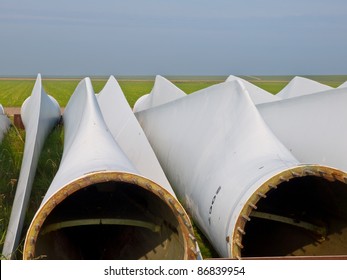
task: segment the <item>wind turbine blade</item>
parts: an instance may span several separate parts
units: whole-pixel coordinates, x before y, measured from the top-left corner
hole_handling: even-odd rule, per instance
[[[335,223],[333,216],[329,214],[332,206],[343,212],[342,226],[346,226],[347,213],[340,197],[347,198],[346,180],[347,176],[345,172],[325,166],[300,163],[268,128],[251,99],[241,84],[234,81],[213,86],[166,104],[143,111],[136,114],[174,190],[198,226],[204,233],[221,257],[240,258],[244,256],[282,254],[300,254],[300,248],[305,246],[301,243],[308,238],[302,229],[321,234],[329,231],[314,225],[314,221],[327,218],[330,222]],[[330,254],[329,246],[316,246],[316,240],[311,240],[304,249],[308,252]],[[293,211],[314,217],[312,223],[308,223],[305,216],[299,216],[300,226],[295,226],[295,219],[290,219]],[[339,241],[340,250],[345,253],[347,249],[343,242]],[[285,234],[278,236],[275,230],[284,230]],[[279,242],[272,243],[275,238]]]
[[[270,102],[275,101],[281,99],[277,97],[277,96],[270,93],[251,83],[244,79],[231,75],[227,78],[226,82],[235,81],[239,81],[245,88],[248,91],[249,95],[254,103],[254,104],[258,104]]]
[[[325,85],[307,78],[296,76],[278,93],[277,92],[276,96],[282,99],[287,99],[300,96],[307,95],[318,92],[325,91],[332,89],[332,87]]]
[[[15,196],[5,240],[2,254],[6,257],[11,258],[18,246],[26,213],[39,157],[47,136],[52,129],[57,123],[60,117],[60,109],[59,105],[55,99],[47,95],[42,88],[41,75],[38,74],[31,96],[25,100],[21,108],[21,113],[26,132],[23,158]]]
[[[5,115],[4,110],[2,105],[0,103],[0,142],[1,142],[4,136],[4,135],[7,131],[11,124],[11,122],[7,116]]]
[[[181,97],[185,96],[186,94],[172,83],[163,77],[158,74],[155,79],[154,85],[151,92],[148,94],[144,95],[137,100],[134,106],[133,110],[135,113],[141,111],[167,103]]]
[[[116,79],[112,76],[111,76],[102,90],[97,96],[98,103],[107,126],[110,130],[111,134],[137,170],[144,176],[156,182],[162,186],[173,195],[175,195],[151,147],[143,131],[129,105]]]
[[[98,99],[101,104],[109,98],[108,86],[115,86],[113,78],[97,99],[93,91],[90,79],[86,78],[79,83],[64,112],[64,149],[60,167],[33,220],[27,233],[23,254],[23,259],[33,259],[44,255],[50,259],[197,259],[196,246],[189,218],[183,208],[172,194],[155,182],[143,176],[133,164],[111,133],[104,119],[108,119],[107,113],[112,113],[103,107],[103,111],[99,108]],[[121,135],[116,133],[116,139]],[[121,112],[127,111],[121,108]]]
[[[347,86],[347,81],[343,83],[337,88],[346,88]]]
[[[345,104],[347,104],[347,88],[340,88],[327,91],[289,99],[276,102],[258,105],[257,107],[260,113],[268,125],[274,133],[291,152],[298,158],[300,162],[312,162],[330,166],[347,171],[347,162],[346,158],[347,152],[347,112]]]

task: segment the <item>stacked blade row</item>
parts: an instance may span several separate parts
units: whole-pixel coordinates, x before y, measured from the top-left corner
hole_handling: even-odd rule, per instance
[[[278,95],[273,95],[238,77],[231,76],[224,82],[188,95],[161,76],[157,76],[152,91],[139,99],[131,110],[116,79],[112,75],[101,92],[95,95],[89,78],[81,80],[63,113],[64,135],[64,150],[60,166],[26,234],[23,259],[200,259],[201,255],[193,230],[190,218],[208,239],[220,257],[241,259],[246,257],[347,255],[347,147],[346,114],[347,91],[344,84],[336,89],[296,76]],[[22,116],[26,131],[25,149],[20,177],[3,251],[3,255],[10,258],[18,245],[38,158],[45,138],[60,118],[60,110],[56,101],[43,92],[39,74],[31,97],[22,106]]]

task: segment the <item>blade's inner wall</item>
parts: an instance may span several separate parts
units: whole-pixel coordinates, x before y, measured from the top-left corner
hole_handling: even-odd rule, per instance
[[[106,182],[88,186],[74,193],[57,205],[46,219],[37,238],[35,253],[35,258],[54,259],[184,259],[184,243],[177,219],[167,204],[153,193],[133,184],[118,182]],[[102,221],[92,223],[100,219]]]
[[[300,255],[308,256],[323,255],[334,255],[347,254],[347,185],[339,181],[330,182],[322,177],[312,176],[304,176],[306,177],[295,178],[277,185],[277,189],[273,189],[266,193],[266,197],[259,200],[257,207],[250,216],[251,220],[245,224],[245,234],[242,240],[243,246],[242,253],[242,257]],[[255,217],[257,213],[261,213],[262,217]],[[274,221],[273,217],[279,218],[280,221]],[[271,215],[264,219],[267,213]]]

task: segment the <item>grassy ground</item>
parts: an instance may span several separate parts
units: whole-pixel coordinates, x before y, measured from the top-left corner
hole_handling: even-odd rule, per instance
[[[15,194],[16,184],[18,180],[24,148],[25,131],[16,128],[12,126],[4,137],[3,141],[0,145],[0,239],[0,252],[1,254],[6,230],[10,217],[11,209]],[[26,231],[44,196],[58,169],[63,149],[63,128],[59,124],[50,134],[46,140],[45,144],[40,156],[30,199],[23,228],[22,240],[17,250],[17,254],[16,258],[21,259],[25,236]]]
[[[31,93],[35,80],[0,80],[0,103],[5,107],[20,107],[24,101]],[[65,107],[77,85],[80,80],[51,80],[43,80],[43,84],[44,90],[58,101],[61,107]],[[134,81],[124,80],[120,80],[119,83],[131,107],[132,107],[138,98],[143,95],[150,92],[154,84],[154,80],[138,80]],[[222,81],[219,81],[177,81],[176,85],[187,93],[190,93]],[[94,80],[92,79],[93,88],[96,93],[101,91],[107,80],[105,79],[98,79]]]
[[[17,107],[21,106],[21,105],[24,101],[31,93],[34,83],[34,81],[26,80],[0,80],[0,104],[1,104],[5,107],[10,106]]]
[[[34,79],[0,79],[0,103],[5,107],[20,107],[25,99],[30,95],[35,81]],[[46,92],[54,97],[59,102],[60,106],[65,107],[76,86],[81,79],[43,79],[43,86]],[[135,80],[123,79],[118,79],[119,83],[131,107],[132,107],[138,98],[143,95],[150,92],[154,83],[154,78],[147,77]],[[220,82],[224,81],[226,77],[189,77],[184,79],[183,77],[168,77],[174,84],[187,93],[193,92]],[[278,93],[294,76],[243,76],[241,77],[272,93]],[[334,87],[338,86],[347,80],[347,75],[341,75],[339,76],[306,76],[309,78]],[[106,78],[92,78],[92,82],[95,92],[99,92],[105,84],[107,80]]]
[[[6,230],[13,201],[21,163],[24,147],[25,131],[11,127],[0,145],[0,251],[1,253]],[[59,166],[63,147],[63,127],[57,126],[48,137],[40,157],[28,210],[24,226],[24,231],[22,242],[17,251],[17,258],[21,258],[21,252],[24,239],[24,235],[35,213]],[[8,80],[0,79],[0,103],[5,107],[19,107],[30,94],[35,80]],[[43,84],[45,91],[56,98],[62,107],[66,106],[69,99],[79,81],[78,79],[54,80],[43,80]],[[131,107],[139,97],[151,91],[153,86],[154,80],[125,80],[118,80]],[[180,88],[187,93],[190,93],[217,83],[223,81],[225,77],[203,79],[191,78],[187,80],[176,79],[172,76],[172,81]],[[243,77],[270,92],[276,93],[283,88],[292,77],[286,76],[275,76],[273,77]],[[206,239],[195,226],[196,233],[204,258],[211,258],[218,256]],[[335,87],[347,80],[347,76],[321,76],[313,78],[319,81]],[[99,92],[106,82],[106,79],[92,79],[92,81],[95,92]]]
[[[24,143],[23,139],[24,135],[24,131],[19,131],[12,127],[4,137],[3,141],[0,145],[0,249],[2,252],[2,247],[5,237],[6,229],[8,224],[15,193],[17,181],[19,176],[20,167],[23,154],[24,147]]]

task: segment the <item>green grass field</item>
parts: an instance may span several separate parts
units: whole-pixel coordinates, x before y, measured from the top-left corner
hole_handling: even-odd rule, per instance
[[[35,80],[0,80],[0,103],[5,107],[20,107],[24,101],[31,93]],[[54,80],[48,79],[43,81],[44,90],[58,101],[61,107],[65,107],[80,80],[70,79],[72,80]],[[120,80],[119,83],[131,107],[132,107],[138,98],[143,95],[150,92],[154,84],[154,80],[137,80],[133,81],[127,80]],[[186,92],[190,93],[222,81],[179,81],[175,84]],[[92,79],[93,88],[96,93],[101,91],[107,80],[105,79]]]
[[[5,107],[20,107],[25,99],[31,94],[35,79],[10,79],[2,78],[0,81],[0,103]],[[82,79],[43,79],[43,86],[46,92],[54,97],[59,103],[61,107],[65,107],[78,83]],[[143,95],[150,92],[154,83],[154,77],[142,77],[133,79],[130,78],[118,80],[121,87],[131,107],[132,107],[138,98]],[[174,84],[187,93],[190,93],[224,81],[227,77],[221,77],[168,77]],[[280,91],[294,76],[240,76],[243,78],[268,91],[274,94]],[[334,87],[338,86],[347,80],[347,75],[341,75],[339,76],[305,76],[309,78]],[[92,78],[92,84],[96,93],[102,89],[108,79],[104,78]]]
[[[1,253],[11,208],[15,193],[24,147],[25,131],[11,127],[0,145],[0,251]],[[62,126],[57,126],[49,136],[42,151],[38,166],[25,222],[22,241],[17,251],[17,258],[21,259],[21,253],[26,230],[41,202],[43,197],[51,182],[59,166],[63,148],[63,130]],[[0,79],[0,103],[5,107],[20,107],[25,99],[30,95],[34,84],[34,79]],[[43,79],[43,85],[46,92],[56,98],[61,106],[65,107],[80,79]],[[131,107],[132,107],[138,98],[144,94],[149,93],[153,87],[154,79],[120,79],[119,82]],[[183,79],[183,77],[170,77],[169,79],[185,92],[190,93],[207,87],[214,84],[224,81],[226,77],[191,77]],[[293,76],[283,76],[249,77],[244,76],[244,78],[274,94],[281,90]],[[195,227],[197,237],[204,257],[209,258],[217,257],[216,253],[198,229]],[[308,76],[311,78],[334,87],[339,85],[347,80],[347,75],[343,76]],[[92,81],[95,92],[99,92],[106,82],[106,79],[94,78]]]

